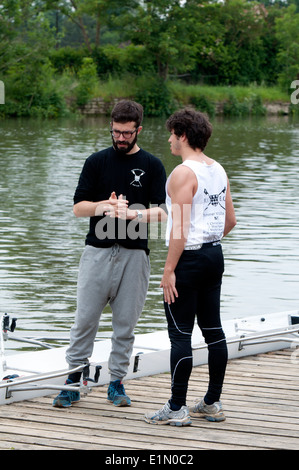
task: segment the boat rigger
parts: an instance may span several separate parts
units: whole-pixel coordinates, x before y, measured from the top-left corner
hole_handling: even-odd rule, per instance
[[[70,371],[65,359],[66,346],[54,346],[52,341],[60,338],[45,338],[19,337],[15,336],[16,319],[10,320],[9,315],[5,314],[1,318],[1,332],[0,337],[1,345],[0,368],[0,405],[25,400],[36,397],[50,395],[55,391],[64,389],[78,391],[83,395],[90,392],[93,386],[99,386],[107,384],[110,379],[108,367],[108,360],[111,348],[111,339],[95,341],[93,354],[88,364],[84,364]],[[226,336],[229,358],[235,358],[292,347],[299,348],[299,310],[228,320],[223,322],[223,327]],[[167,330],[135,335],[135,342],[128,373],[126,379],[153,375],[164,372],[170,372],[170,345]],[[199,329],[195,328],[193,334],[193,365],[206,364],[208,359],[207,347]],[[7,355],[5,349],[4,344],[7,339],[25,342],[44,349]],[[82,371],[82,380],[79,384],[65,385],[65,380],[70,372]]]

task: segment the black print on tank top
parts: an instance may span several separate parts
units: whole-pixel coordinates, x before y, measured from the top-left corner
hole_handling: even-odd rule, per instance
[[[206,189],[204,189],[204,193],[208,196],[209,199],[207,200],[208,204],[206,208],[203,210],[207,210],[207,209],[210,205],[215,206],[216,206],[219,204],[222,209],[225,209],[225,206],[222,205],[222,203],[225,203],[225,199],[226,187],[224,187],[222,191],[220,193],[212,195],[210,195]]]

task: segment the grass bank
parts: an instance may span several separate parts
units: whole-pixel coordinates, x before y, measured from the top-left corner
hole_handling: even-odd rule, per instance
[[[30,116],[37,117],[54,118],[73,113],[98,114],[109,114],[115,100],[123,98],[133,99],[141,103],[144,107],[146,116],[165,116],[182,107],[190,105],[213,116],[219,114],[235,116],[250,115],[264,115],[268,113],[267,105],[274,103],[286,103],[283,113],[299,114],[299,106],[294,106],[289,109],[290,97],[277,86],[270,87],[253,85],[249,86],[212,86],[196,84],[187,84],[183,82],[173,80],[163,81],[154,75],[136,76],[130,74],[120,77],[108,76],[105,80],[99,79],[94,64],[87,62],[81,69],[79,74],[67,73],[59,75],[45,76],[39,87],[26,93],[18,88],[18,83],[7,80],[5,105],[0,107],[0,117]],[[105,104],[101,106],[94,106],[94,100],[100,101]]]
[[[180,82],[170,82],[169,85],[171,91],[177,100],[184,103],[190,102],[195,97],[204,96],[208,100],[214,103],[228,101],[233,95],[239,102],[243,102],[254,97],[259,97],[264,104],[271,102],[285,102],[289,101],[289,96],[278,87],[269,87],[253,85],[247,86],[219,86],[197,85],[187,85]]]
[[[253,96],[257,96],[261,98],[262,102],[278,102],[276,101],[287,102],[291,98],[277,86],[270,87],[254,85],[246,86],[214,86],[194,84],[190,85],[179,81],[168,81],[167,85],[171,93],[176,100],[183,104],[189,104],[194,97],[204,96],[209,100],[213,102],[218,102],[227,101],[233,94],[240,103]],[[94,91],[94,97],[102,97],[106,102],[118,96],[122,96],[128,98],[136,95],[140,88],[140,82],[138,78],[134,77],[129,77],[125,79],[121,79],[109,77],[106,81],[99,81]]]
[[[263,115],[267,113],[266,106],[272,103],[290,103],[290,97],[277,86],[270,87],[253,85],[247,86],[212,86],[196,84],[188,84],[178,81],[169,81],[165,84],[154,79],[145,78],[127,77],[127,79],[110,78],[108,80],[98,82],[93,93],[94,97],[102,98],[104,101],[109,102],[116,98],[133,98],[142,103],[145,109],[145,113],[149,115],[156,115],[169,114],[177,108],[190,105],[207,113],[212,116],[221,113],[227,115],[246,115],[250,114],[259,115]]]

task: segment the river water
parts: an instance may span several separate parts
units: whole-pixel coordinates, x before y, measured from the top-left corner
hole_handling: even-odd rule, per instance
[[[72,198],[84,160],[90,154],[111,144],[108,117],[94,118],[78,118],[54,121],[17,119],[0,121],[0,314],[7,313],[18,318],[16,335],[67,335],[73,322],[76,306],[76,282],[79,262],[88,226],[88,219],[76,219],[72,212]],[[226,267],[222,290],[222,318],[227,319],[297,309],[299,305],[299,121],[283,117],[268,118],[230,119],[215,118],[213,122],[214,132],[205,152],[224,166],[229,176],[238,223],[234,230],[222,241]],[[160,283],[166,252],[162,230],[151,230],[151,275],[149,291],[143,313],[135,332],[149,332],[166,327]],[[164,119],[145,119],[139,141],[141,146],[162,159],[168,175],[180,161],[170,154],[168,140],[169,135],[165,128]],[[111,311],[108,305],[104,311],[98,337],[109,337],[111,333]],[[20,349],[19,343],[7,341],[10,352]],[[134,284],[131,291],[128,295],[134,295]]]

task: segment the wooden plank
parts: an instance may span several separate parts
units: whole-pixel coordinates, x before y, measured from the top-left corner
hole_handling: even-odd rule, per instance
[[[36,450],[40,449],[55,450],[60,449],[129,450],[155,450],[192,451],[206,449],[232,450],[277,449],[299,450],[299,413],[297,405],[299,401],[298,393],[299,383],[298,365],[290,363],[291,352],[287,350],[229,361],[222,399],[227,420],[221,423],[211,423],[204,420],[192,418],[192,426],[183,428],[150,425],[144,422],[145,411],[158,409],[168,400],[170,391],[170,374],[160,374],[154,377],[146,377],[125,382],[126,390],[132,400],[132,407],[118,408],[106,402],[107,387],[95,387],[92,393],[69,409],[60,409],[51,407],[53,397],[43,397],[0,407],[0,449]],[[188,405],[205,393],[208,381],[208,369],[206,365],[194,368],[190,380],[188,392]]]
[[[43,444],[32,444],[31,440],[30,438],[30,442],[18,442],[16,446],[16,442],[9,440],[11,439],[11,435],[9,434],[1,433],[0,438],[0,449],[3,450],[56,450],[60,450],[60,448],[58,447],[52,447],[50,446],[48,441]],[[26,441],[26,435],[23,439]]]

